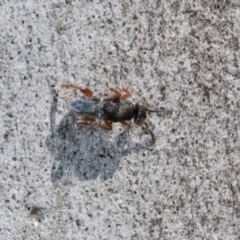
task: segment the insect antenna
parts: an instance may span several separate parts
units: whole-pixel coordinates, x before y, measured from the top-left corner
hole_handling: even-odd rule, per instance
[[[155,113],[160,112],[163,110],[159,109],[152,109],[146,108],[146,111],[149,112],[157,112]]]
[[[163,107],[160,107],[160,109],[154,109],[146,108],[145,111],[151,113],[153,112],[154,114],[154,112],[163,116],[165,115],[172,114],[173,110]]]
[[[152,141],[152,145],[155,145],[156,139],[156,138],[153,132],[152,131],[151,129],[150,131],[148,124],[145,122],[142,126],[142,127],[146,133],[148,133],[151,137]]]

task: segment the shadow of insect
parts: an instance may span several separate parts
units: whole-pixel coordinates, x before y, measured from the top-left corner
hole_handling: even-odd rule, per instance
[[[83,124],[77,125],[72,123],[77,119],[73,112],[69,112],[63,117],[58,125],[56,123],[56,118],[58,98],[55,89],[51,86],[52,97],[53,95],[50,112],[50,133],[46,140],[46,145],[48,149],[54,156],[51,173],[51,178],[53,182],[59,181],[64,176],[70,174],[74,174],[79,180],[83,181],[95,179],[99,176],[103,181],[111,178],[118,168],[121,160],[125,156],[130,152],[138,152],[142,150],[152,148],[148,141],[146,141],[141,144],[137,143],[132,143],[128,135],[128,131],[125,130],[116,135],[115,133],[110,142],[109,138],[112,134],[107,131],[103,131],[101,128],[89,129]]]

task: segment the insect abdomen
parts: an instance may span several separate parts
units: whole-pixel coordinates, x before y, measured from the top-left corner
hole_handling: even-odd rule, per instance
[[[99,116],[99,108],[100,110],[99,104],[102,102],[98,99],[92,98],[88,98],[80,97],[82,98],[77,98],[70,100],[69,105],[69,109],[74,112],[76,113],[83,114],[91,116]]]

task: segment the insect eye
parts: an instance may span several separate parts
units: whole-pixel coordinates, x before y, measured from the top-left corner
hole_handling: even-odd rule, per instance
[[[146,107],[141,103],[136,103],[135,105],[136,113],[134,119],[135,124],[139,125],[143,124],[146,118]]]

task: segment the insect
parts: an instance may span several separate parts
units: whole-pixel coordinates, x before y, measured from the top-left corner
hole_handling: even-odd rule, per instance
[[[122,86],[122,92],[112,87],[108,88],[114,94],[109,97],[94,97],[92,92],[89,88],[85,87],[80,87],[70,83],[62,83],[60,87],[67,88],[72,88],[80,90],[84,96],[77,98],[71,99],[68,104],[70,110],[77,116],[83,115],[85,117],[81,120],[76,118],[73,122],[78,125],[83,125],[96,126],[103,129],[108,130],[112,130],[112,122],[118,122],[125,126],[128,130],[132,127],[129,121],[133,119],[136,125],[143,126],[146,132],[150,134],[154,145],[155,141],[155,137],[152,131],[148,129],[148,126],[146,122],[147,112],[158,112],[158,110],[153,110],[146,107],[144,103],[140,102],[133,104],[131,101],[127,100],[131,94],[128,89]],[[99,123],[97,119],[103,120],[103,123]]]

